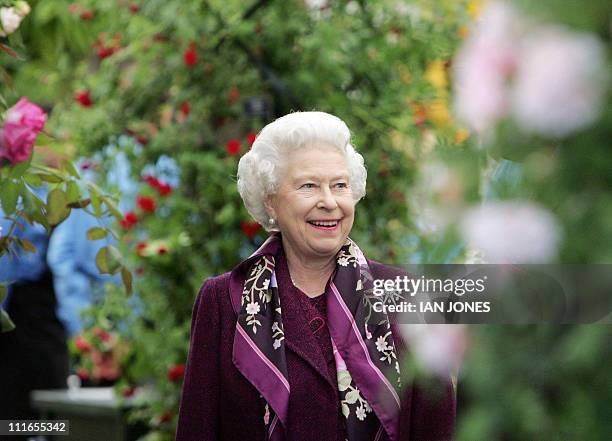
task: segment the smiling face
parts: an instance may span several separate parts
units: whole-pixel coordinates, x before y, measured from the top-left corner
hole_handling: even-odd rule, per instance
[[[277,222],[283,237],[283,244],[288,255],[294,255],[300,259],[327,258],[334,256],[345,242],[353,225],[355,204],[349,182],[349,172],[346,161],[342,153],[333,147],[317,146],[309,148],[302,148],[292,153],[284,175],[282,176],[277,194],[268,197],[266,204],[267,211]]]

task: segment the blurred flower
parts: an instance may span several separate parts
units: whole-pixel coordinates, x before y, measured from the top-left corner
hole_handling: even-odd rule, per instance
[[[157,254],[160,255],[164,255],[168,253],[169,252],[169,248],[165,245],[164,244],[160,244],[157,248]]]
[[[14,32],[19,26],[23,18],[14,7],[0,7],[0,36],[4,37]]]
[[[258,222],[252,221],[246,222],[242,221],[244,222],[240,222],[240,226],[243,233],[250,239],[251,239],[261,230],[261,226]]]
[[[228,103],[231,105],[235,103],[240,97],[240,91],[237,86],[233,86],[230,90],[228,94]]]
[[[95,381],[105,380],[112,381],[118,379],[121,374],[121,369],[118,358],[114,351],[103,352],[93,351],[91,354],[91,359],[94,365],[92,375]]]
[[[171,421],[173,417],[173,413],[169,411],[164,413],[158,417],[158,423],[160,424],[167,423]]]
[[[139,195],[136,199],[137,206],[144,212],[147,213],[151,213],[155,211],[156,207],[156,201],[152,197]]]
[[[185,65],[189,67],[193,67],[197,62],[198,61],[198,57],[195,43],[192,42],[184,53],[183,58]]]
[[[465,325],[447,324],[407,324],[405,325],[400,325],[401,332],[404,337],[411,352],[422,365],[427,369],[438,375],[445,376],[455,372],[459,369],[468,345],[468,335]]]
[[[157,190],[160,196],[165,196],[169,195],[172,191],[172,187],[168,184],[159,180],[155,177],[147,174],[144,178],[148,185]]]
[[[85,21],[88,21],[93,19],[95,15],[93,11],[91,10],[85,10],[80,14],[80,18]]]
[[[444,89],[448,86],[448,81],[446,69],[446,65],[445,61],[441,60],[435,60],[428,64],[424,76],[424,78],[432,84],[435,88],[440,89]]]
[[[38,134],[43,128],[47,119],[46,113],[38,106],[32,103],[27,98],[22,97],[15,105],[7,110],[3,127],[0,130],[0,158],[5,157],[14,164],[25,161],[30,157],[34,143]]]
[[[248,142],[250,146],[251,145],[255,142],[257,134],[253,132],[249,132],[246,137]]]
[[[181,113],[186,116],[188,116],[189,115],[191,111],[191,107],[189,102],[187,101],[185,101],[181,104],[180,109]]]
[[[130,3],[128,7],[131,13],[137,13],[139,11],[140,7],[138,4],[134,3]]]
[[[523,26],[521,18],[511,5],[503,2],[492,2],[483,12],[479,21],[457,54],[454,61],[455,71],[455,105],[458,117],[471,129],[480,132],[485,132],[500,118],[506,114],[508,107],[507,82],[516,65],[518,46],[517,39]]]
[[[75,99],[78,103],[84,107],[91,107],[92,103],[92,100],[89,91],[85,90],[84,91],[80,91],[75,94]]]
[[[135,393],[137,388],[134,386],[127,386],[121,393],[121,395],[126,398],[132,397]]]
[[[235,155],[239,154],[240,150],[240,141],[237,139],[231,139],[227,141],[226,146],[226,150],[229,155]]]
[[[75,346],[78,351],[84,353],[89,352],[92,348],[91,344],[81,335],[80,335],[75,338]]]
[[[95,336],[102,341],[107,343],[111,341],[113,337],[112,336],[111,334],[98,327],[94,327],[92,330],[93,335]]]
[[[515,119],[525,130],[556,137],[562,137],[593,122],[598,116],[605,90],[604,86],[605,72],[605,51],[603,46],[594,35],[574,32],[556,26],[546,26],[525,39],[513,89],[513,107]]]
[[[78,368],[76,372],[79,378],[83,381],[88,380],[89,378],[89,373],[86,369],[82,368]]]
[[[120,222],[121,227],[125,229],[131,229],[138,222],[138,218],[136,214],[131,211],[126,213],[124,217]]]
[[[16,2],[15,1],[14,7],[19,15],[23,18],[31,12],[31,7],[26,1],[20,0]]]
[[[170,367],[167,372],[167,376],[170,381],[175,382],[182,379],[184,377],[185,369],[185,365],[183,364],[178,364]]]
[[[136,251],[137,255],[142,257],[143,256],[147,253],[146,252],[148,246],[146,242],[142,241],[140,241],[136,246]]]
[[[508,263],[517,264],[544,263],[548,262],[556,256],[560,235],[560,230],[557,222],[551,213],[530,202],[491,202],[470,211],[466,214],[461,223],[462,233],[469,246],[482,251],[484,260],[488,263]]]

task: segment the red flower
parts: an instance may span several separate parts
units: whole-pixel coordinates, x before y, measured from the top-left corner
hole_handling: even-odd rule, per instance
[[[128,7],[131,12],[133,13],[137,13],[139,11],[140,7],[138,4],[134,3],[130,3]]]
[[[228,94],[228,101],[230,105],[234,104],[240,97],[240,90],[235,86],[230,89],[230,90]]]
[[[143,178],[146,183],[153,188],[157,189],[160,183],[160,182],[156,177],[149,175],[147,175],[143,177]]]
[[[139,208],[143,211],[147,213],[149,213],[154,212],[156,208],[156,204],[155,200],[151,197],[145,196],[137,196],[136,201]]]
[[[173,413],[169,411],[159,416],[159,423],[167,423],[171,421],[173,416]]]
[[[136,137],[136,141],[143,146],[148,144],[149,140],[146,136],[142,135],[137,135]]]
[[[145,270],[144,267],[140,266],[135,269],[135,273],[138,275],[142,275],[143,274]]]
[[[261,229],[261,225],[258,223],[254,221],[249,221],[251,222],[241,222],[240,225],[241,229],[246,236],[250,239],[252,239]]]
[[[82,336],[80,335],[76,337],[75,341],[75,345],[78,351],[82,353],[84,353],[89,352],[92,348],[91,344]]]
[[[138,222],[138,218],[134,212],[130,211],[130,212],[126,213],[124,217],[125,218],[120,221],[121,228],[122,227],[127,230],[131,228]]]
[[[144,251],[145,251],[147,247],[147,243],[143,241],[142,241],[138,243],[136,247],[136,251],[137,255],[142,257],[144,255]]]
[[[170,381],[175,382],[182,379],[184,375],[185,369],[185,365],[183,364],[179,364],[171,366],[168,370],[167,375],[167,376]]]
[[[158,251],[158,255],[164,255],[168,253],[168,248],[166,246],[162,245],[161,244],[158,248],[157,253]]]
[[[108,47],[100,45],[97,49],[97,54],[100,59],[103,59],[108,57],[114,54],[119,49],[116,47]]]
[[[87,370],[83,368],[79,368],[76,373],[81,380],[84,381],[89,379],[89,374]]]
[[[127,388],[123,390],[122,395],[124,397],[128,398],[134,395],[136,388],[135,386],[128,386]]]
[[[255,142],[257,134],[253,132],[249,132],[246,137],[249,144],[250,145],[251,145]]]
[[[183,115],[187,116],[189,115],[191,111],[191,107],[189,103],[189,102],[186,101],[182,103],[180,107],[181,113],[183,113]]]
[[[188,49],[184,52],[183,56],[184,62],[188,67],[192,67],[193,66],[197,63],[198,57],[196,50],[196,48],[195,43],[191,43]]]
[[[87,21],[92,20],[94,17],[94,12],[91,10],[83,10],[85,11],[81,12],[80,17],[82,20]]]
[[[160,196],[165,196],[169,195],[172,191],[172,187],[168,184],[166,183],[160,182],[157,188],[158,192],[159,192]]]
[[[84,107],[91,107],[92,105],[92,99],[91,99],[89,91],[85,90],[84,91],[80,91],[75,94],[75,99],[78,103]]]
[[[112,335],[98,327],[94,327],[92,331],[94,335],[95,336],[104,342],[108,342],[112,339]]]
[[[237,155],[240,151],[240,141],[236,139],[230,139],[226,144],[226,150],[229,155]]]

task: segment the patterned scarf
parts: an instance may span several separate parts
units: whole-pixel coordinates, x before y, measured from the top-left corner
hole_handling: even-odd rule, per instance
[[[364,255],[352,240],[348,239],[336,257],[336,270],[328,287],[326,298],[329,328],[336,365],[340,405],[346,420],[347,441],[396,441],[400,402],[398,391],[401,386],[399,366],[389,320],[386,314],[372,312],[371,303],[375,297],[372,293],[373,279]],[[281,307],[275,272],[275,255],[281,246],[281,236],[275,233],[246,261],[250,265],[242,290],[233,348],[233,362],[240,371],[259,391],[267,402],[262,412],[270,440],[280,441],[286,439],[282,427],[286,427],[290,389],[288,378]]]

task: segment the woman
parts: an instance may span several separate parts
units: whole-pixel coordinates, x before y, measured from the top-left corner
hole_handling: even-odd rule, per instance
[[[346,124],[337,117],[321,112],[300,112],[287,115],[266,126],[258,136],[250,151],[241,158],[238,168],[238,189],[250,214],[269,231],[274,232],[255,253],[231,272],[205,281],[193,311],[190,353],[184,385],[176,441],[284,440],[289,441],[422,440],[451,439],[454,422],[454,392],[449,382],[442,398],[427,399],[418,388],[399,389],[401,346],[399,335],[386,319],[366,322],[368,311],[363,299],[371,288],[373,279],[395,278],[397,270],[366,259],[357,246],[348,237],[353,224],[355,205],[365,194],[366,172],[361,155],[354,150]]]

